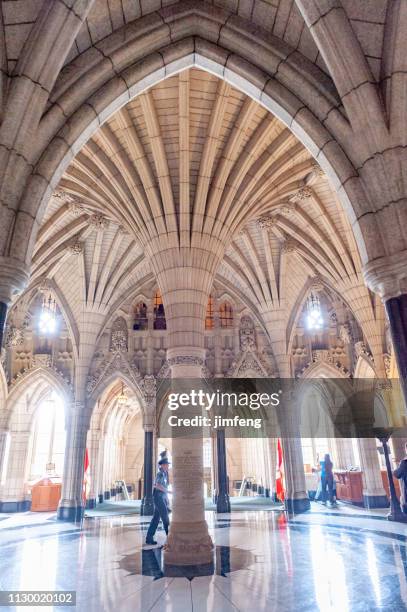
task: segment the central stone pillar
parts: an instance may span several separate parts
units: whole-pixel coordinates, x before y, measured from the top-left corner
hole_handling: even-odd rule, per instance
[[[174,493],[172,507],[172,517],[168,539],[164,551],[164,560],[166,565],[184,565],[209,564],[213,560],[212,556],[213,544],[208,532],[208,527],[205,519],[204,496],[203,447],[203,437],[174,437],[172,441],[172,451],[173,471],[172,480]],[[171,368],[171,374],[173,379],[198,379],[202,377],[202,369],[205,354],[204,349],[193,349],[189,347],[188,354],[179,349],[168,350],[168,361]]]

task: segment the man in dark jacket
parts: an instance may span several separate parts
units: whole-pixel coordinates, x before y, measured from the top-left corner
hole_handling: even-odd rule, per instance
[[[146,544],[156,545],[157,543],[154,538],[160,519],[162,520],[164,529],[168,536],[169,519],[168,510],[168,489],[169,479],[168,477],[169,461],[165,455],[159,462],[159,469],[156,476],[153,489],[154,513],[150,523],[146,538]]]
[[[393,473],[396,478],[400,480],[400,505],[403,513],[407,513],[407,501],[406,497],[407,487],[407,457],[403,458],[398,467]],[[406,453],[407,455],[407,443],[405,446]]]

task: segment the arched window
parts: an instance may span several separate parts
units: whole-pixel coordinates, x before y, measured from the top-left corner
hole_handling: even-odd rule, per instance
[[[29,478],[31,480],[38,478],[48,473],[54,472],[62,477],[65,448],[65,422],[63,402],[59,396],[53,391],[49,396],[40,403],[35,416],[33,432],[33,436],[32,455]]]
[[[232,326],[233,324],[233,310],[231,305],[229,302],[225,302],[220,305],[219,311],[220,319],[220,324],[222,328],[227,328]]]
[[[306,322],[308,330],[313,331],[318,331],[322,329],[324,322],[321,309],[320,300],[318,294],[311,292],[307,301],[307,311]]]
[[[209,330],[214,328],[214,301],[212,295],[210,295],[207,304],[205,322],[205,329]]]
[[[133,330],[146,330],[148,327],[147,308],[146,303],[140,302],[135,306],[134,313],[134,321]]]
[[[156,291],[154,298],[154,330],[165,330],[166,328],[165,311],[160,291]]]

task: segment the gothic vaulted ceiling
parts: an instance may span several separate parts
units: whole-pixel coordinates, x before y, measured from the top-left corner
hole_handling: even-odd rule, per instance
[[[319,168],[309,153],[283,124],[256,102],[224,81],[202,70],[190,69],[161,82],[128,103],[103,124],[73,160],[49,206],[39,233],[33,263],[33,281],[51,276],[61,288],[75,319],[84,305],[106,316],[138,287],[154,280],[146,251],[156,236],[168,236],[180,246],[189,245],[194,233],[218,235],[225,243],[225,255],[218,271],[218,280],[260,314],[283,309],[286,313],[286,323],[309,281],[317,277],[342,292],[355,311],[361,325],[366,307],[370,308],[370,299],[360,277],[360,263],[352,233],[342,209]]]

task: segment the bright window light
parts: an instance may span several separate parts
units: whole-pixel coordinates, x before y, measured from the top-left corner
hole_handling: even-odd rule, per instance
[[[42,334],[47,335],[51,335],[55,333],[56,329],[56,321],[54,313],[48,310],[42,310],[39,320],[39,329]]]
[[[307,316],[307,325],[308,329],[313,330],[318,330],[322,328],[323,324],[323,318],[320,310],[319,309],[315,309],[311,311],[310,311]]]
[[[311,293],[308,299],[307,308],[308,311],[306,321],[308,330],[317,330],[321,329],[324,323],[321,310],[319,297],[316,293]]]

